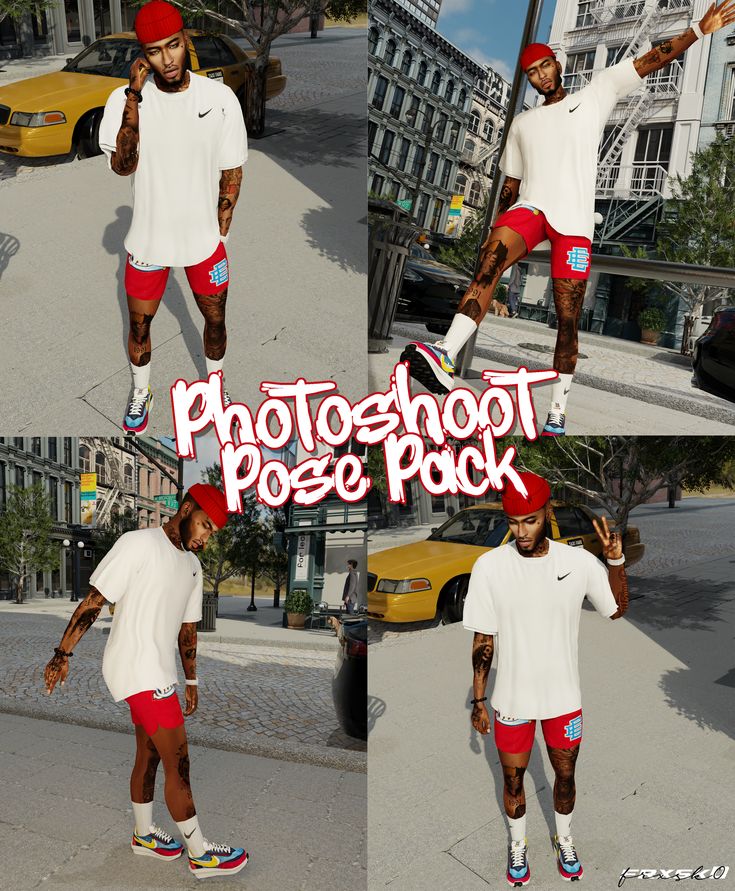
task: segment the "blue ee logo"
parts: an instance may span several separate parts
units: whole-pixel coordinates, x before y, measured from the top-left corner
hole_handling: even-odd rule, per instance
[[[590,262],[590,257],[589,250],[584,247],[575,247],[567,252],[567,263],[573,271],[585,273],[588,269]]]
[[[563,728],[565,737],[571,741],[581,738],[582,734],[582,716],[578,716]]]
[[[210,272],[210,283],[217,285],[224,285],[228,280],[228,263],[227,259],[223,259],[223,260],[214,265]]]

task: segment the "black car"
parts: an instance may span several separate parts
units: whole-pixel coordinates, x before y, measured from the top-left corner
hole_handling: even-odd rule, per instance
[[[350,736],[367,740],[367,615],[342,618],[338,632],[339,647],[332,684],[333,699],[337,716],[342,729]]]
[[[415,243],[406,262],[401,292],[398,298],[396,317],[403,320],[424,323],[430,332],[441,335],[447,332],[460,300],[471,283],[471,279],[455,269],[435,260],[430,251]]]
[[[693,350],[693,367],[696,384],[704,388],[722,390],[724,396],[731,400],[735,400],[735,307],[729,306],[716,310],[707,329],[695,342]]]

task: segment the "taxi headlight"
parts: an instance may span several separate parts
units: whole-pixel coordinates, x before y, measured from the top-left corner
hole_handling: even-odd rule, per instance
[[[15,126],[32,127],[39,127],[52,125],[66,123],[66,117],[61,111],[52,111],[50,112],[39,112],[35,113],[21,112],[14,112],[10,120],[10,124]]]
[[[425,578],[416,578],[399,580],[387,579],[381,579],[378,584],[376,590],[381,593],[402,594],[417,592],[431,589],[431,584],[429,580]]]

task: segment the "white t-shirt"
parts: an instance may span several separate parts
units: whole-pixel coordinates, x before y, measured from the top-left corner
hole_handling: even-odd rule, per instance
[[[538,106],[521,113],[513,120],[499,165],[505,175],[521,180],[517,204],[532,205],[543,212],[552,227],[562,234],[586,237],[594,240],[594,204],[599,144],[608,118],[616,103],[641,85],[642,81],[630,58],[595,74],[586,87],[549,106]]]
[[[548,554],[542,557],[523,557],[513,541],[481,556],[474,564],[464,607],[463,625],[469,630],[495,636],[497,675],[491,699],[491,706],[505,718],[540,719],[557,717],[582,708],[578,664],[578,634],[582,602],[586,596],[603,616],[609,617],[616,612],[617,606],[609,584],[607,571],[600,561],[584,549],[550,541]]]
[[[124,243],[129,254],[143,263],[161,266],[189,266],[202,262],[212,255],[220,240],[217,212],[221,171],[242,166],[247,158],[247,139],[241,106],[231,88],[216,80],[190,73],[188,89],[169,94],[158,89],[153,78],[149,76],[142,89],[143,100],[139,106],[139,161],[133,180],[133,213],[132,224]],[[126,99],[123,86],[109,94],[99,132],[99,143],[109,160],[115,148]]]
[[[177,682],[176,658],[179,632],[182,624],[201,620],[203,587],[201,566],[195,554],[175,548],[161,526],[128,532],[121,536],[93,572],[90,582],[115,608],[111,631],[104,653],[102,670],[105,681],[114,699],[118,702],[144,690],[162,689]]]

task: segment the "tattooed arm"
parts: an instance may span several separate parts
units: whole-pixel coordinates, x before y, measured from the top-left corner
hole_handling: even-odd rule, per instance
[[[628,608],[628,589],[627,578],[624,564],[609,566],[609,581],[612,592],[619,609],[609,618],[614,620],[623,616]]]
[[[88,595],[79,605],[73,614],[61,639],[58,649],[70,654],[78,642],[95,621],[106,600],[96,588],[92,587]],[[68,674],[69,664],[68,657],[55,654],[46,667],[44,673],[44,680],[47,693],[50,694],[59,680],[64,684]]]
[[[627,578],[625,570],[625,563],[617,565],[608,565],[608,581],[618,608],[610,618],[615,619],[622,617],[628,609],[628,593]],[[602,547],[602,553],[606,560],[617,560],[623,557],[622,537],[618,532],[610,532],[607,519],[604,515],[601,520],[592,519],[595,530]]]
[[[697,40],[697,33],[691,28],[682,34],[666,40],[654,47],[647,53],[641,57],[634,60],[634,65],[640,77],[644,77],[664,67],[671,61],[679,56]],[[725,0],[717,6],[714,2],[699,23],[699,27],[704,35],[714,32],[726,26],[735,22],[735,0]]]
[[[229,231],[235,206],[238,200],[242,181],[242,167],[239,167],[221,171],[218,206],[218,219],[221,236],[226,236]]]
[[[184,623],[181,627],[178,639],[179,651],[186,680],[196,680],[197,636],[196,623]],[[185,706],[184,715],[189,716],[196,711],[198,703],[198,688],[194,685],[186,685],[185,694]]]
[[[130,92],[126,98],[121,125],[116,138],[116,148],[111,157],[111,169],[120,176],[127,176],[136,171],[138,162],[139,132],[139,118],[138,99]],[[130,88],[140,92],[150,69],[145,59],[139,58],[132,63],[130,74]]]
[[[472,647],[473,681],[473,698],[482,699],[486,694],[486,688],[494,651],[494,640],[492,635],[475,632]],[[478,702],[473,705],[471,718],[472,724],[476,730],[482,734],[488,734],[490,727],[490,721],[485,702]]]
[[[501,191],[498,206],[498,211],[497,215],[504,213],[516,202],[521,184],[521,180],[511,177],[506,176]]]

